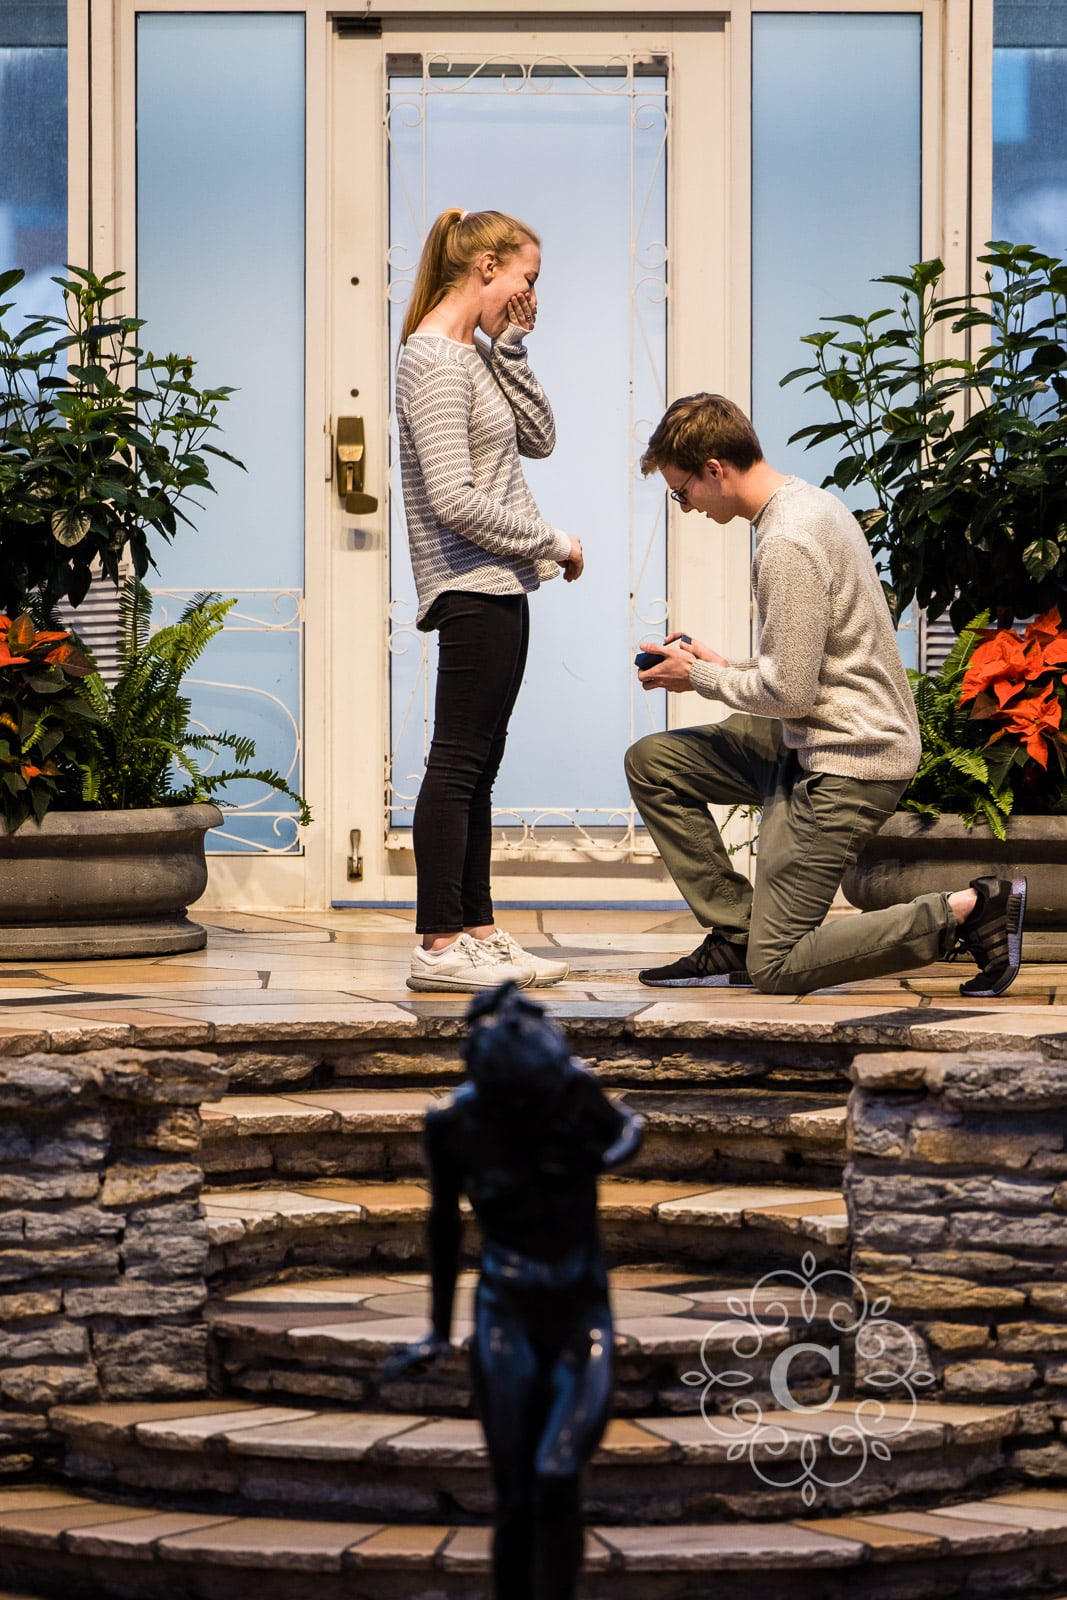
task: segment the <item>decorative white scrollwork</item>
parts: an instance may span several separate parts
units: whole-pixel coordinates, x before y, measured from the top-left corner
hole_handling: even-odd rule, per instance
[[[190,725],[209,736],[217,727],[244,734],[248,729],[247,716],[265,730],[257,739],[255,764],[273,767],[298,793],[302,786],[302,739],[304,595],[302,590],[227,589],[239,602],[227,615],[221,635],[208,648],[207,660],[220,659],[217,645],[238,665],[240,660],[239,636],[276,635],[292,641],[288,646],[290,677],[284,696],[241,678],[186,678],[185,683],[194,693],[195,712]],[[294,807],[271,790],[264,790],[245,802],[221,796],[218,801],[226,819],[223,827],[209,835],[206,846],[210,854],[286,855],[299,853],[301,845]],[[154,626],[166,626],[194,595],[192,590],[168,588],[153,590]],[[202,763],[207,772],[227,765],[227,751],[219,751]]]
[[[742,1290],[728,1297],[730,1316],[708,1327],[701,1344],[701,1370],[683,1373],[684,1384],[702,1387],[700,1412],[709,1430],[727,1443],[726,1460],[746,1460],[762,1483],[776,1490],[799,1490],[804,1506],[814,1506],[819,1489],[835,1490],[856,1482],[872,1460],[890,1461],[893,1441],[908,1436],[918,1405],[915,1390],[934,1381],[912,1329],[891,1319],[888,1296],[871,1301],[861,1281],[842,1267],[819,1268],[813,1253],[805,1252],[799,1273],[783,1268],[765,1274],[746,1295]],[[843,1418],[832,1427],[805,1427],[805,1417],[821,1417],[839,1397],[840,1385],[835,1382],[828,1401],[804,1402],[790,1388],[790,1370],[795,1355],[819,1358],[836,1380],[840,1377],[843,1342],[850,1339],[864,1388],[880,1390],[888,1399],[869,1394],[853,1402]],[[769,1421],[756,1395],[740,1395],[725,1412],[715,1409],[720,1390],[749,1389],[758,1381],[752,1363],[766,1366],[771,1352],[769,1382],[779,1420]],[[784,1347],[780,1335],[793,1329],[798,1317],[810,1328],[817,1317],[832,1330],[833,1343],[815,1341],[802,1332]],[[722,1347],[724,1333],[738,1366],[725,1366]],[[887,1402],[896,1401],[891,1415]]]

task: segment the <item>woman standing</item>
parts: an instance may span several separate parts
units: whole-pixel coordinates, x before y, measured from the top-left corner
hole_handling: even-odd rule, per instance
[[[420,990],[480,991],[510,980],[520,985],[556,983],[568,975],[567,964],[532,956],[495,923],[490,889],[491,797],[525,663],[528,640],[528,593],[561,568],[567,581],[576,580],[584,567],[580,541],[545,524],[526,485],[519,458],[550,455],[556,439],[550,406],[527,363],[524,338],[536,321],[540,244],[531,228],[496,211],[465,213],[454,208],[441,214],[426,240],[403,330],[396,389],[403,490],[421,630],[440,633],[433,739],[414,816],[418,935],[408,986]]]

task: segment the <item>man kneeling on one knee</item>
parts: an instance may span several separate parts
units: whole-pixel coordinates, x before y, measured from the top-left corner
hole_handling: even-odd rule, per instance
[[[661,661],[639,675],[645,689],[694,690],[734,712],[722,722],[647,736],[627,751],[626,770],[633,799],[672,876],[707,935],[693,954],[639,975],[653,987],[753,986],[764,992],[794,994],[914,968],[965,950],[980,970],[960,991],[988,997],[1005,992],[1019,970],[1027,882],[981,877],[954,893],[931,893],[888,909],[824,921],[846,869],[895,809],[917,766],[921,744],[913,702],[878,573],[858,521],[834,495],[771,467],[745,414],[720,395],[698,394],[674,402],[654,431],[641,462],[646,475],[658,469],[683,512],[699,512],[721,527],[742,516],[756,528],[752,576],[759,626],[758,656],[731,663],[707,645],[669,634]],[[708,806],[738,803],[762,808],[755,886],[733,868]]]

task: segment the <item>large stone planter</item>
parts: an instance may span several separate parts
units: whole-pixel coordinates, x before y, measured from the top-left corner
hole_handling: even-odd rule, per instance
[[[1067,961],[1067,817],[1024,816],[1007,819],[1008,840],[1000,842],[984,824],[969,830],[956,815],[930,820],[908,812],[897,812],[863,848],[854,866],[845,874],[842,887],[847,899],[861,910],[883,909],[929,892],[947,892],[966,887],[973,877],[990,874],[1002,877],[1024,874],[1028,877],[1028,899],[1023,951],[1025,960]]]
[[[204,840],[208,830],[221,824],[222,812],[210,803],[156,809],[49,813],[39,826],[30,821],[12,836],[0,825],[0,958],[7,960],[94,958],[173,953],[203,948],[207,932],[187,917],[185,909],[203,893],[207,879]]]

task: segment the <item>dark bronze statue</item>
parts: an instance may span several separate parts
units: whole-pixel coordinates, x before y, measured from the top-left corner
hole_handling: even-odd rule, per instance
[[[642,1138],[642,1120],[608,1100],[593,1074],[572,1056],[560,1029],[511,983],[474,1000],[464,1050],[468,1076],[447,1105],[427,1113],[426,1139],[432,1182],[429,1248],[432,1277],[432,1335],[396,1355],[385,1369],[388,1378],[430,1363],[449,1346],[461,1238],[460,1197],[466,1193],[482,1228],[483,1244],[471,1355],[472,1377],[492,1467],[496,1497],[493,1567],[497,1600],[573,1600],[583,1555],[580,1475],[603,1434],[612,1390],[613,1323],[597,1224],[597,1177],[634,1154]]]

